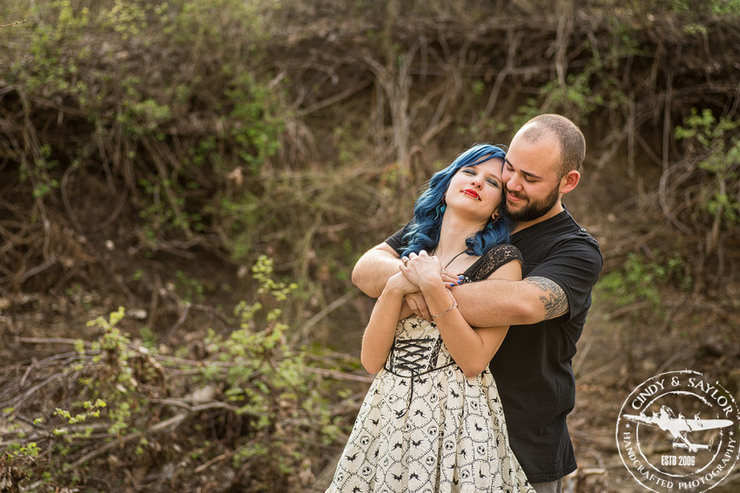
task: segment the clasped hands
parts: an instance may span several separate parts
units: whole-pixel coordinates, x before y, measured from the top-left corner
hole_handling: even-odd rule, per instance
[[[425,287],[437,284],[443,284],[447,287],[458,284],[459,280],[457,276],[450,273],[444,269],[436,256],[429,255],[426,251],[422,250],[418,254],[412,253],[401,259],[402,263],[399,267],[399,272],[391,277],[388,282],[394,287],[404,294],[404,300],[410,311],[419,316],[428,320],[433,319],[422,292]]]

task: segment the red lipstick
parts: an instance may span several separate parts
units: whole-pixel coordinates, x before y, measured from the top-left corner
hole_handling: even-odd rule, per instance
[[[462,192],[463,193],[477,200],[481,200],[479,194],[475,191],[471,189],[463,189]]]

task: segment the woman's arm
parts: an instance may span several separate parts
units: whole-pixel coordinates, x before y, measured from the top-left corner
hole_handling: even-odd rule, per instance
[[[403,302],[404,295],[411,290],[415,291],[419,289],[410,283],[399,271],[389,279],[376,302],[363,335],[361,351],[361,363],[366,370],[371,373],[377,373],[383,366],[387,358],[394,340],[396,327],[402,315],[410,316],[410,311]]]
[[[451,355],[467,377],[477,376],[486,368],[501,345],[508,330],[508,326],[496,327],[474,328],[469,325],[457,308],[451,293],[444,285],[439,277],[436,278],[428,272],[434,272],[435,267],[421,264],[430,264],[422,255],[413,261],[419,263],[411,268],[420,268],[420,286],[441,336]],[[497,269],[489,278],[512,280],[521,279],[521,266],[519,261],[511,261]]]

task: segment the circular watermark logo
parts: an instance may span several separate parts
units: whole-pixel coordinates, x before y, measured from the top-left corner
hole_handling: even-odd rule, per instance
[[[740,410],[733,396],[717,382],[710,382],[700,373],[689,369],[659,374],[641,383],[625,400],[619,412],[616,429],[616,441],[621,459],[635,480],[648,490],[661,493],[670,491],[703,492],[716,486],[730,475],[740,455],[740,448],[737,441],[740,422]]]

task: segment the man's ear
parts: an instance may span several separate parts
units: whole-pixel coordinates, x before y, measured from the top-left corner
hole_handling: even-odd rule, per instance
[[[560,189],[560,193],[566,194],[575,189],[579,182],[581,176],[580,172],[575,170],[570,170],[566,175],[561,178]]]

